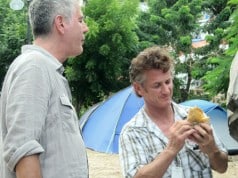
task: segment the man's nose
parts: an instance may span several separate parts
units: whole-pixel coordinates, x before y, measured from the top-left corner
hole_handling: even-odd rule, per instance
[[[84,33],[88,32],[89,30],[89,28],[85,22],[84,23]]]
[[[166,93],[165,94],[169,93],[170,89],[169,91],[169,86],[165,84],[163,84],[161,88],[162,88],[162,93]]]

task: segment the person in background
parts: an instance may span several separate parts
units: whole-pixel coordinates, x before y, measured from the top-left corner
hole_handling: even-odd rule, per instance
[[[230,135],[237,141],[238,141],[238,51],[232,61],[230,68],[229,83],[227,94],[227,102],[226,104],[227,108],[228,126]]]
[[[189,108],[175,103],[172,99],[173,93],[173,77],[174,63],[172,59],[165,50],[157,46],[146,49],[138,54],[138,56],[132,60],[129,71],[130,79],[136,94],[144,99],[144,105],[139,111],[123,128],[120,136],[119,147],[119,156],[124,177],[128,178],[132,177],[137,178],[147,177],[159,178],[163,177],[182,178],[208,178],[212,177],[212,169],[224,174],[227,169],[228,159],[227,151],[222,144],[217,138],[211,126],[208,122],[195,125],[186,120]]]
[[[80,55],[83,51],[83,46],[85,38],[85,34],[88,30],[81,8],[82,2],[78,0],[33,0],[29,7],[29,16],[34,38],[33,44],[23,46],[21,53],[12,63],[5,77],[1,94],[1,103],[0,112],[1,128],[0,126],[2,144],[0,156],[1,156],[1,178],[88,178],[88,167],[86,151],[84,144],[78,125],[78,120],[76,112],[72,104],[72,99],[70,90],[66,78],[62,75],[64,71],[63,63],[70,57]]]

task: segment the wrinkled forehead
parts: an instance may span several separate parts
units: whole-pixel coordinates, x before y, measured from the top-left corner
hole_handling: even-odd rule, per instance
[[[76,13],[78,17],[83,17],[83,15],[82,6],[78,5],[80,6],[76,7]]]

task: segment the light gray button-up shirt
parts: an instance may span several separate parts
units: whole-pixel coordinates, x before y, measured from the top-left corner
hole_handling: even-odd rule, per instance
[[[1,133],[0,152],[1,159],[0,178],[16,178],[14,170],[17,163],[24,156],[35,154],[40,154],[40,161],[42,173],[44,178],[88,178],[88,165],[85,147],[78,126],[78,119],[74,108],[71,103],[71,93],[66,79],[62,74],[64,69],[61,63],[49,53],[43,49],[34,45],[28,45],[22,47],[22,53],[11,65],[5,78],[1,94],[0,109],[0,129]]]

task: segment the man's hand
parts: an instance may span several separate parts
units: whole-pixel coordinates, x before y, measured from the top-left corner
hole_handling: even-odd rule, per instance
[[[217,149],[214,138],[213,133],[211,126],[207,123],[202,123],[200,124],[194,125],[194,129],[197,131],[193,133],[190,138],[192,140],[198,144],[201,151],[206,154],[209,155],[210,152]]]
[[[197,143],[199,145],[199,149],[204,153],[208,155],[209,160],[213,169],[221,173],[223,173],[227,170],[228,162],[228,157],[227,153],[224,152],[219,150],[215,142],[214,136],[213,135],[213,131],[211,127],[208,123],[202,123],[198,125],[193,126],[195,127],[193,128],[197,131],[191,135],[190,139]]]
[[[185,143],[185,141],[190,135],[195,133],[196,131],[193,127],[193,126],[189,121],[185,120],[179,120],[181,121],[176,121],[171,127],[169,131],[169,142],[167,148],[172,150],[176,152],[176,153],[180,151],[184,145]]]

